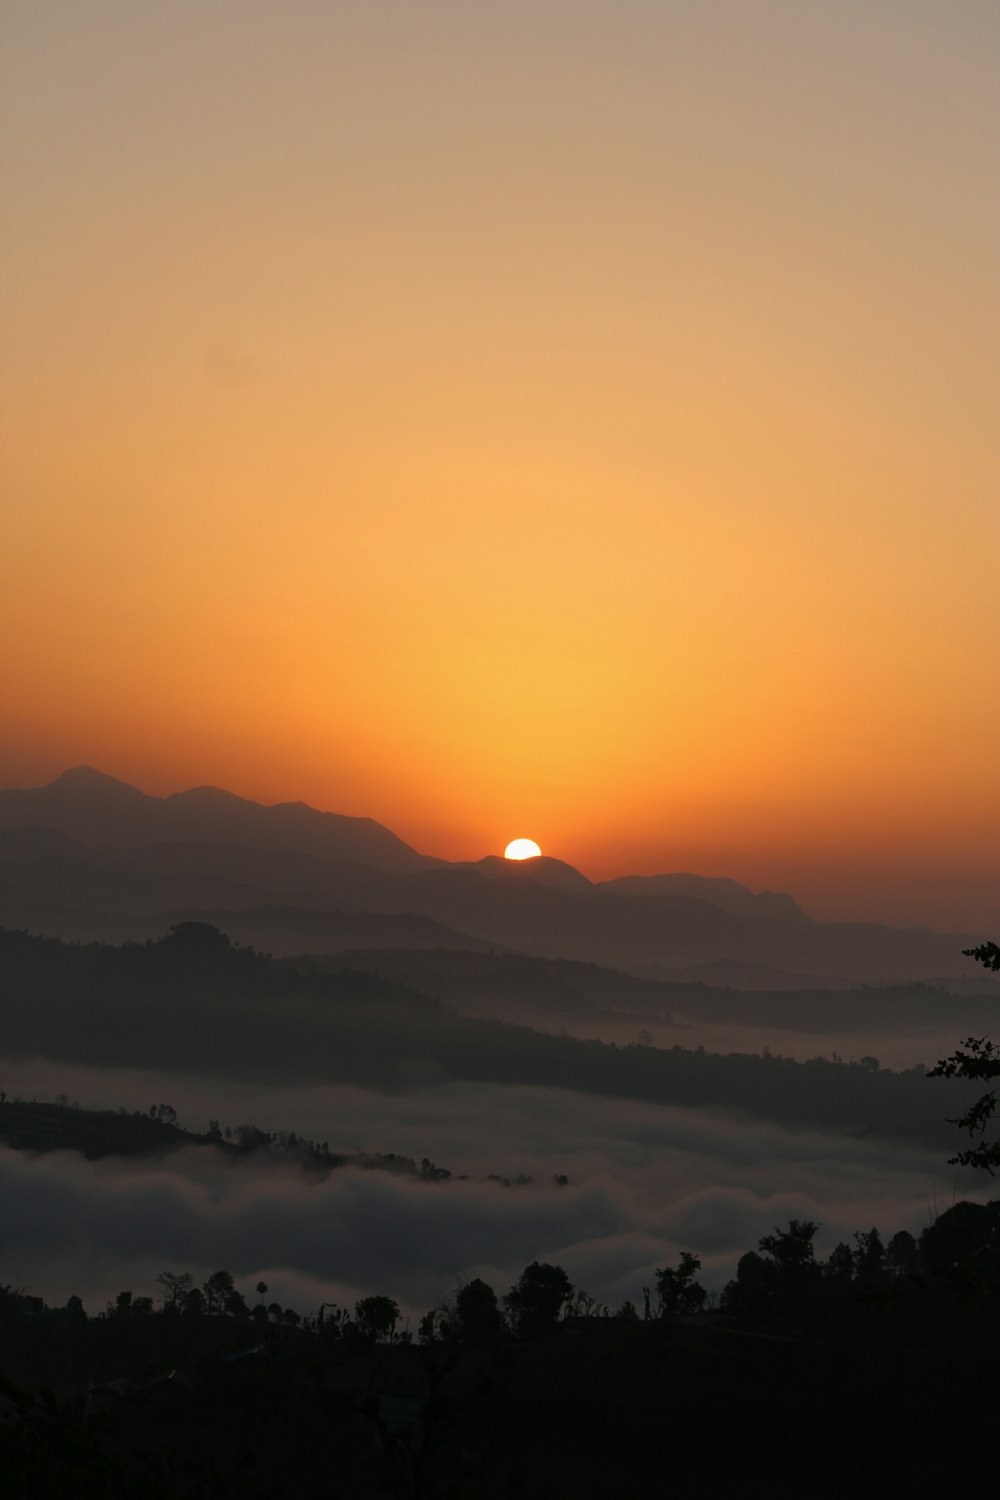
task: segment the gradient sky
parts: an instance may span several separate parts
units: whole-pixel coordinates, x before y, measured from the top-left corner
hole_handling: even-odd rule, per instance
[[[209,781],[264,801],[295,799],[379,819],[429,853],[475,858],[524,833],[593,876],[684,867],[794,890],[813,912],[1000,929],[1000,485],[998,307],[1000,256],[1000,9],[990,0],[497,0],[170,0],[7,0],[2,5],[3,296],[0,782],[27,786],[84,761],[159,793]]]

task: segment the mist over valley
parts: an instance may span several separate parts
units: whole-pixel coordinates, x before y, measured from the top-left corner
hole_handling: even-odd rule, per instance
[[[48,1295],[106,1296],[116,1279],[148,1282],[158,1259],[203,1267],[220,1258],[241,1275],[279,1282],[304,1301],[375,1292],[388,1278],[413,1314],[451,1278],[515,1278],[518,1259],[554,1258],[603,1303],[637,1297],[658,1260],[695,1242],[710,1286],[721,1290],[745,1247],[776,1218],[815,1218],[835,1241],[870,1219],[917,1229],[936,1203],[981,1189],[945,1163],[964,1096],[961,1083],[927,1083],[923,1070],[962,1036],[991,1030],[1000,987],[960,954],[965,937],[813,923],[789,895],[755,895],[735,882],[680,875],[592,884],[549,861],[456,865],[426,860],[374,824],[293,808],[264,809],[220,793],[156,800],[93,772],[75,772],[34,793],[0,793],[0,965],[4,974],[3,1083],[8,1099],[78,1098],[89,1108],[140,1110],[165,1099],[197,1133],[212,1119],[325,1142],[347,1159],[317,1179],[266,1153],[233,1162],[193,1148],[89,1162],[70,1151],[3,1155],[15,1198],[31,1203],[9,1238],[12,1271]],[[350,1158],[360,1150],[444,1164],[451,1180],[440,1183],[370,1173]],[[68,1263],[58,1224],[77,1225]],[[616,944],[618,966],[595,961]],[[151,1196],[174,1207],[145,1214]]]

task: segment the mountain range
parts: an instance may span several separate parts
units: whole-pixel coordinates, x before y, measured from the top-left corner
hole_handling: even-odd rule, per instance
[[[79,767],[41,788],[0,790],[0,924],[63,937],[117,941],[159,936],[177,920],[205,920],[277,955],[380,949],[507,950],[540,957],[585,960],[664,978],[732,971],[771,974],[780,989],[782,974],[879,982],[964,976],[971,966],[961,952],[989,935],[894,929],[876,924],[815,922],[787,892],[754,892],[734,881],[680,872],[593,882],[572,866],[547,856],[517,863],[490,855],[477,862],[449,862],[422,854],[374,820],[318,811],[300,802],[265,806],[216,788],[202,787],[158,799],[92,768]]]
[[[318,811],[301,802],[264,806],[215,787],[201,786],[162,798],[146,795],[134,786],[85,765],[68,771],[43,788],[0,790],[0,828],[41,827],[58,830],[82,842],[128,849],[147,844],[223,841],[270,851],[289,851],[366,864],[379,869],[402,871],[426,868],[437,862],[420,854],[374,820]]]

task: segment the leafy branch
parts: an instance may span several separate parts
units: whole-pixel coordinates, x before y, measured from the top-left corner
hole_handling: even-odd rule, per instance
[[[1000,1089],[994,1088],[984,1094],[960,1117],[948,1120],[974,1137],[980,1137],[979,1143],[949,1159],[950,1163],[982,1169],[993,1175],[1000,1167],[1000,1141],[986,1141],[982,1139],[1000,1104]],[[961,1078],[978,1081],[989,1081],[1000,1077],[1000,1046],[985,1038],[969,1037],[952,1055],[939,1061],[936,1067],[928,1073],[928,1077]],[[1000,971],[1000,945],[988,942],[976,948],[962,951],[990,970]]]

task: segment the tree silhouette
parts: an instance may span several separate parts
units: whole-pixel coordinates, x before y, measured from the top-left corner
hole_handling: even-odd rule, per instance
[[[823,1271],[815,1259],[813,1240],[819,1225],[811,1221],[791,1220],[786,1231],[775,1227],[774,1234],[762,1236],[758,1246],[759,1252],[747,1252],[738,1263],[736,1280],[727,1284],[721,1299],[723,1308],[742,1316],[758,1316],[776,1307],[791,1309],[799,1307],[820,1280]],[[846,1275],[847,1267],[843,1256],[839,1255],[835,1274]],[[844,1246],[853,1261],[852,1252]]]
[[[164,950],[172,950],[185,955],[198,956],[213,956],[220,953],[227,954],[236,951],[229,937],[212,924],[191,920],[171,925],[166,935],[160,939],[157,946]]]
[[[1000,945],[993,942],[986,942],[978,947],[963,951],[963,955],[972,957],[986,968],[995,971],[1000,971]]]
[[[235,1291],[233,1277],[228,1271],[219,1270],[208,1277],[202,1289],[204,1295],[207,1312],[212,1313],[222,1312],[225,1307],[227,1300]]]
[[[886,1253],[888,1267],[894,1275],[916,1278],[920,1272],[920,1259],[916,1241],[911,1233],[905,1229],[895,1233],[888,1242]]]
[[[503,1299],[515,1331],[519,1336],[527,1338],[541,1336],[554,1330],[566,1305],[572,1300],[574,1288],[563,1268],[533,1261],[522,1273],[517,1283]]]
[[[858,1279],[868,1281],[877,1281],[886,1270],[886,1250],[878,1230],[874,1227],[868,1232],[861,1231],[854,1233],[854,1239],[857,1247],[854,1253]]]
[[[172,1312],[177,1310],[179,1306],[183,1304],[186,1297],[193,1285],[193,1276],[189,1273],[176,1273],[164,1271],[157,1277],[157,1281],[163,1290],[163,1301],[165,1310]]]
[[[982,1138],[1000,1103],[1000,1090],[993,1088],[982,1095],[965,1114],[957,1118],[949,1117],[949,1122],[967,1131],[973,1137],[980,1137],[979,1144],[949,1159],[950,1163],[970,1166],[984,1170],[993,1175],[1000,1167],[1000,1140],[987,1141]],[[967,1037],[962,1047],[928,1072],[927,1077],[961,1078],[981,1082],[1000,1078],[1000,1047],[986,1038]],[[976,948],[962,951],[990,970],[1000,972],[1000,946],[991,941]]]
[[[457,1331],[460,1342],[467,1345],[479,1345],[488,1343],[498,1337],[502,1330],[502,1318],[496,1294],[490,1286],[479,1278],[475,1278],[458,1291],[455,1301]]]
[[[183,1301],[183,1310],[189,1317],[198,1318],[206,1311],[206,1300],[201,1290],[193,1286],[185,1295]]]
[[[847,1244],[842,1241],[837,1244],[831,1253],[822,1269],[827,1280],[836,1283],[848,1283],[853,1279],[855,1268],[855,1255]]]
[[[242,1294],[235,1288],[225,1294],[223,1302],[223,1309],[228,1316],[236,1318],[244,1318],[249,1316],[249,1310]]]
[[[722,1309],[742,1317],[753,1317],[766,1310],[774,1292],[774,1266],[754,1250],[743,1253],[738,1262],[736,1278],[728,1283],[723,1290],[720,1302]]]
[[[699,1312],[707,1299],[707,1291],[694,1279],[701,1266],[700,1258],[687,1251],[682,1251],[677,1268],[657,1269],[655,1273],[661,1316],[674,1316]]]
[[[355,1306],[355,1318],[359,1332],[376,1341],[383,1339],[391,1343],[400,1314],[398,1304],[390,1297],[379,1295],[372,1295],[358,1301]]]
[[[995,1277],[1000,1268],[1000,1199],[984,1205],[962,1200],[942,1214],[920,1234],[920,1256],[927,1270],[933,1274],[960,1272],[964,1270],[980,1274],[987,1272]]]
[[[782,1230],[776,1227],[773,1234],[762,1237],[759,1243],[759,1251],[771,1257],[782,1272],[791,1277],[806,1272],[815,1265],[813,1240],[819,1225],[811,1221],[799,1221],[794,1219],[789,1221],[788,1230]]]

